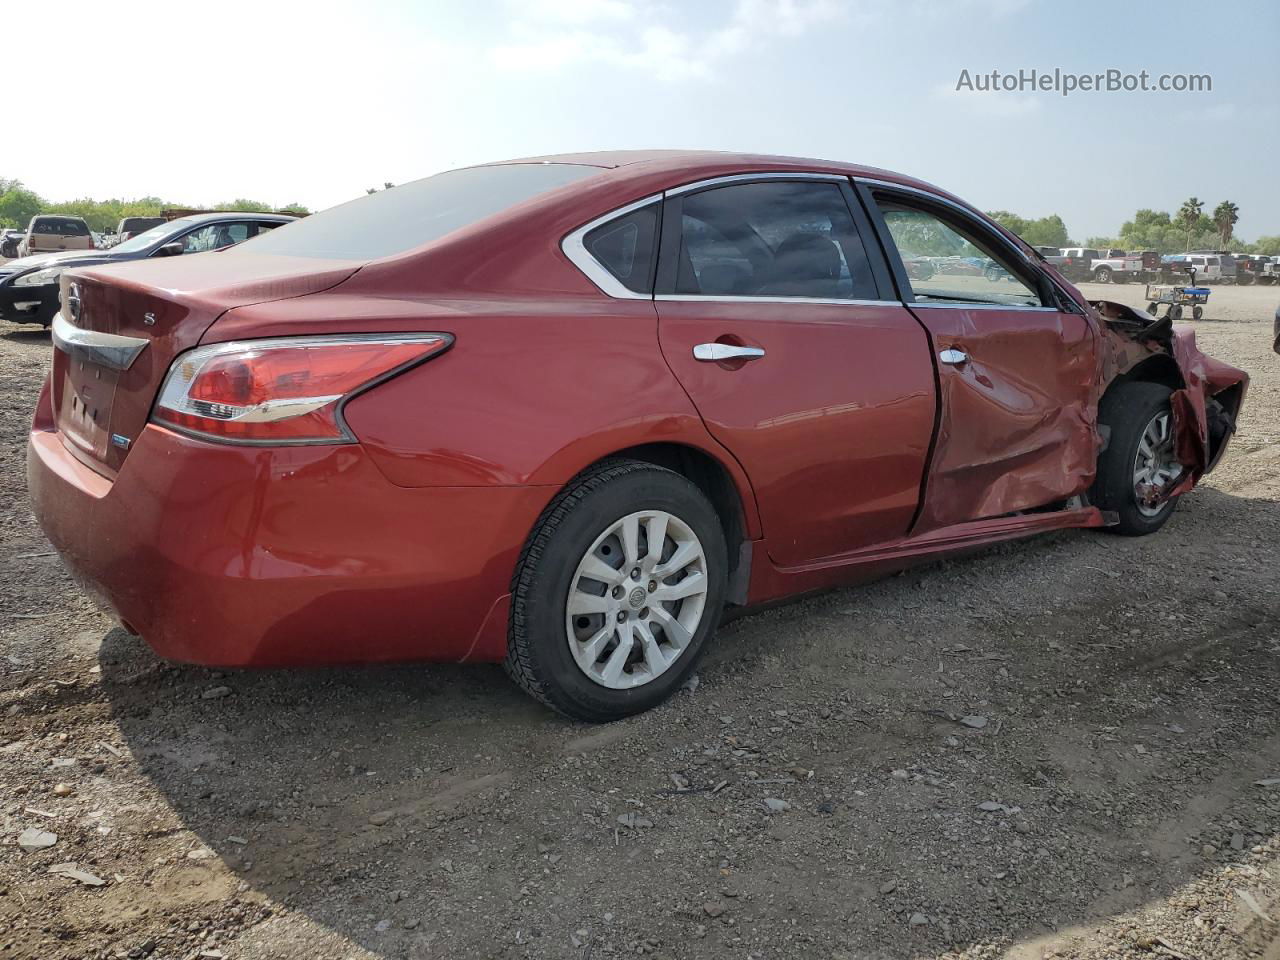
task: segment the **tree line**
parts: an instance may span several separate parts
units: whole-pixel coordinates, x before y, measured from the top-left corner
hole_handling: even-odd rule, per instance
[[[1092,236],[1082,243],[1071,240],[1062,219],[1057,214],[1035,220],[1029,220],[1007,211],[988,211],[990,217],[1034,246],[1109,248],[1121,248],[1129,251],[1154,250],[1163,254],[1184,252],[1195,249],[1211,249],[1270,256],[1280,255],[1280,236],[1263,236],[1251,243],[1234,238],[1234,228],[1239,218],[1239,208],[1234,202],[1223,200],[1207,215],[1202,201],[1192,196],[1174,213],[1143,208],[1122,225],[1117,236]]]
[[[18,181],[0,177],[0,228],[25,228],[32,217],[41,214],[59,214],[82,217],[93,231],[104,232],[115,229],[120,220],[126,217],[157,217],[166,209],[189,209],[196,205],[165,200],[157,197],[146,197],[130,200],[115,199],[97,200],[86,198],[55,203],[50,203]],[[253,212],[278,212],[305,215],[311,211],[296,202],[280,208],[254,200],[239,198],[230,201],[219,203],[208,209]]]
[[[1204,202],[1192,196],[1174,213],[1141,208],[1123,224],[1117,237],[1090,237],[1082,244],[1071,239],[1063,219],[1057,214],[1031,220],[1005,210],[988,211],[988,216],[1033,246],[1112,248],[1178,253],[1193,249],[1229,249],[1235,252],[1280,256],[1280,236],[1264,236],[1251,243],[1232,239],[1240,210],[1234,202],[1224,200],[1209,214],[1204,213]],[[103,232],[113,229],[122,218],[133,216],[159,216],[164,209],[185,209],[192,205],[150,197],[128,200],[96,200],[85,198],[51,204],[20,182],[0,177],[0,228],[25,228],[31,217],[42,213],[81,216],[93,231]],[[212,210],[309,214],[308,208],[295,202],[280,209],[251,199],[239,198],[212,206]]]

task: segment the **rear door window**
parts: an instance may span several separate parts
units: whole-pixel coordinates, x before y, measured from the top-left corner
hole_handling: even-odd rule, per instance
[[[829,300],[877,299],[878,292],[864,246],[839,184],[831,182],[778,180],[745,183],[707,189],[680,198],[680,237],[674,294],[721,297],[799,298]]]

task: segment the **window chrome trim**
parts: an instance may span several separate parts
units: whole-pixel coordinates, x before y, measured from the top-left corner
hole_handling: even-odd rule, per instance
[[[743,303],[798,304],[809,304],[855,306],[904,306],[903,302],[895,299],[849,299],[769,296],[715,295],[689,294],[663,294],[654,296],[655,301],[666,302],[710,302]]]
[[[52,325],[52,339],[54,346],[73,358],[121,371],[127,370],[151,341],[145,339],[92,331],[76,327],[59,313],[54,318]]]
[[[584,241],[585,235],[594,229],[649,205],[662,202],[664,194],[658,193],[610,211],[580,227],[565,236],[561,243],[561,248],[565,255],[601,292],[615,299],[651,300],[653,295],[630,290],[606,268],[586,249]],[[658,252],[659,237],[655,236],[654,255]]]
[[[1003,304],[993,301],[976,302],[972,301],[956,301],[922,302],[917,300],[909,303],[909,307],[917,307],[931,309],[965,309],[974,310],[993,309],[1038,312],[1062,312],[1056,307],[1027,305]]]
[[[677,186],[664,191],[666,197],[678,196],[691,192],[739,183],[759,181],[784,180],[821,181],[843,183],[849,182],[849,175],[812,172],[780,171],[776,172],[758,172],[720,176]]]

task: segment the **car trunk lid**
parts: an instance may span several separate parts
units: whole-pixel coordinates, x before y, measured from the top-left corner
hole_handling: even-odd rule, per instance
[[[66,447],[83,462],[104,475],[114,477],[147,422],[154,399],[175,357],[197,344],[210,325],[225,311],[238,306],[303,296],[330,288],[351,276],[362,265],[357,262],[213,253],[116,265],[107,270],[95,268],[69,272],[61,278],[62,311],[54,325],[55,348],[51,378],[52,401],[56,424]]]

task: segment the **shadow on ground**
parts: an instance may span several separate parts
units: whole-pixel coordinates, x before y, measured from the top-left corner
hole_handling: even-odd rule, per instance
[[[220,673],[161,664],[137,639],[115,630],[101,644],[102,681],[129,749],[180,819],[217,857],[180,868],[228,872],[252,891],[384,957],[587,956],[586,947],[677,956],[806,956],[913,957],[978,943],[1036,939],[1165,899],[1195,878],[1280,830],[1280,809],[1251,783],[1280,769],[1280,652],[1274,584],[1280,505],[1204,489],[1189,499],[1162,535],[1135,541],[1080,531],[1037,539],[734,621],[721,631],[695,690],[646,716],[598,728],[563,722],[522,696],[494,666]],[[246,933],[240,950],[252,954],[270,924]],[[771,815],[763,799],[786,799],[791,808]],[[981,730],[955,721],[965,715],[985,718]]]

